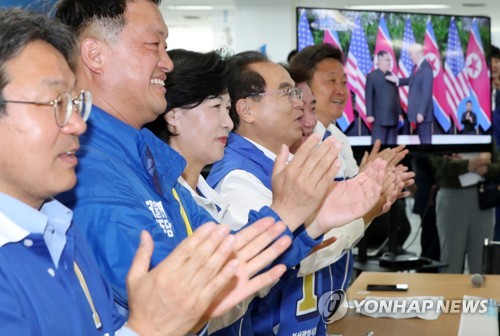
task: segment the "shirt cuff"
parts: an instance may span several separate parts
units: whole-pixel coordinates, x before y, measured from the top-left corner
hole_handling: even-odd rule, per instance
[[[324,235],[320,235],[318,238],[314,239],[309,236],[304,226],[301,227],[303,228],[298,230],[295,232],[299,231],[297,235],[296,235],[296,239],[299,239],[304,245],[309,247],[312,248],[314,247],[323,241],[324,237]]]
[[[115,335],[118,336],[141,336],[132,330],[133,329],[128,328],[127,324],[125,323],[120,329],[115,332]]]

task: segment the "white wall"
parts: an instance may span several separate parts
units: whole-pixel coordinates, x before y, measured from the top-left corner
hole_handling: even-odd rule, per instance
[[[249,50],[255,50],[265,44],[267,47],[266,51],[270,59],[277,62],[286,61],[286,57],[290,50],[295,48],[295,4],[294,0],[256,0],[252,1],[244,0],[236,0],[235,6],[234,49],[237,52]]]
[[[184,49],[202,52],[211,51],[214,47],[214,35],[212,34],[212,30],[210,26],[191,26],[189,27],[169,27],[169,36],[167,40],[168,49]]]
[[[219,7],[212,10],[210,20],[202,25],[192,26],[188,25],[170,26],[170,36],[168,40],[169,48],[183,48],[200,51],[204,51],[225,46],[236,52],[259,49],[262,45],[267,45],[267,55],[275,62],[285,61],[289,51],[296,47],[296,18],[295,9],[296,5],[319,5],[319,3],[307,4],[302,0],[235,0],[229,9]],[[493,17],[492,43],[500,47],[500,30]],[[166,11],[164,15],[168,26],[170,12]]]

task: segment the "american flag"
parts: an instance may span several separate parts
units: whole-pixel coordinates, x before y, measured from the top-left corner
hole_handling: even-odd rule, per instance
[[[298,49],[299,51],[308,46],[313,45],[314,45],[314,41],[312,33],[309,26],[309,23],[305,9],[302,9],[299,20],[298,27]]]
[[[426,26],[426,31],[424,41],[425,56],[428,62],[431,66],[433,70],[433,74],[434,78],[433,83],[433,99],[434,115],[444,131],[448,131],[451,126],[450,116],[448,115],[446,97],[444,87],[443,68],[439,48],[437,44],[436,39],[430,18],[428,19]]]
[[[448,111],[454,122],[458,130],[462,130],[462,125],[458,117],[458,107],[461,101],[470,95],[464,57],[454,16],[450,21],[450,26],[448,36],[447,48],[444,65],[444,80],[446,88],[446,99],[449,107]]]
[[[346,131],[349,126],[354,120],[354,115],[351,95],[349,91],[345,107],[344,108],[343,115],[336,121],[339,128],[344,132]],[[324,38],[323,42],[330,44],[342,51],[342,47],[336,30],[324,30]]]
[[[365,89],[366,81],[366,75],[371,71],[373,64],[363,28],[360,22],[359,15],[355,19],[355,27],[352,34],[347,60],[346,68],[348,83],[348,88],[356,95],[356,107],[365,124],[371,131],[371,124],[367,122],[366,117]]]
[[[409,77],[413,68],[413,63],[409,56],[409,47],[415,43],[415,39],[412,27],[410,18],[406,18],[405,25],[403,37],[403,44],[398,65],[399,65],[399,77],[405,78]],[[406,113],[408,106],[408,86],[400,86],[399,91],[400,98],[402,107]]]
[[[488,76],[488,69],[476,20],[473,18],[472,27],[470,32],[466,56],[466,65],[471,92],[471,100],[476,100],[479,104],[479,109],[477,116],[478,123],[486,132],[491,126],[491,108],[490,95],[491,93],[490,80]]]

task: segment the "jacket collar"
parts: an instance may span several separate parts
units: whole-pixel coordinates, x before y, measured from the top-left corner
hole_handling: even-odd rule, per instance
[[[85,152],[85,145],[96,147],[104,152],[116,157],[126,163],[136,171],[140,169],[139,174],[147,174],[151,177],[156,173],[164,189],[170,189],[174,186],[184,169],[186,164],[184,159],[178,153],[147,129],[138,130],[111,115],[100,108],[94,105],[89,120],[87,121],[88,127],[87,131],[81,138],[82,148]],[[166,192],[170,190],[162,190]]]

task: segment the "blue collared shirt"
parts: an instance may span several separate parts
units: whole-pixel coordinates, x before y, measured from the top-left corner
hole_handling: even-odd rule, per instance
[[[10,243],[18,242],[26,238],[31,233],[43,234],[44,241],[50,254],[55,267],[57,268],[62,254],[66,244],[66,234],[71,224],[73,215],[72,211],[56,200],[50,200],[43,204],[39,211],[24,203],[4,193],[0,193],[0,247]],[[124,324],[116,333],[116,335],[125,336],[136,336],[138,335]],[[30,240],[26,239],[25,244],[29,244]]]
[[[57,268],[63,250],[66,244],[66,233],[72,221],[72,211],[57,201],[55,200],[50,200],[43,204],[42,208],[38,211],[24,203],[6,194],[0,193],[0,212],[4,214],[11,222],[7,225],[0,226],[0,247],[8,243],[14,242],[18,242],[25,238],[31,233],[36,233],[43,234],[44,239],[55,267]]]

